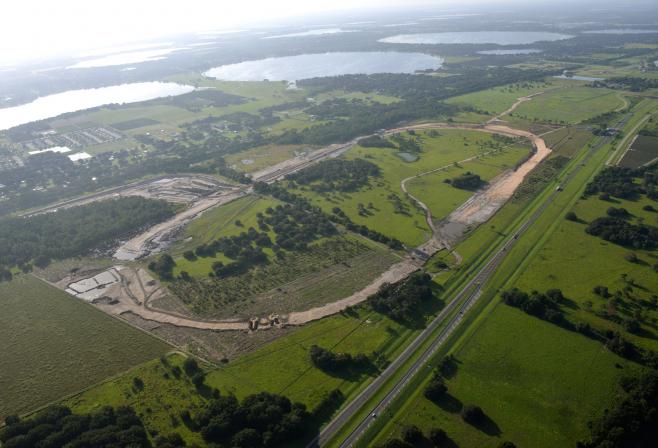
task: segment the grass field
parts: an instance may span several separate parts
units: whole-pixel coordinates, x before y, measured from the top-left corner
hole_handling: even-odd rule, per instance
[[[593,136],[593,134],[587,130],[574,127],[564,127],[548,133],[542,136],[548,146],[552,149],[553,153],[568,157],[571,157],[584,146]]]
[[[599,285],[607,286],[611,292],[624,289],[627,285],[621,275],[626,275],[635,282],[632,293],[616,311],[621,317],[630,317],[634,302],[648,301],[658,288],[658,279],[652,267],[658,257],[658,252],[625,248],[585,233],[587,222],[606,215],[606,210],[611,206],[626,208],[634,217],[632,222],[642,221],[650,225],[656,221],[656,213],[642,210],[643,206],[654,202],[645,198],[637,201],[620,200],[616,204],[595,198],[579,199],[572,209],[582,222],[563,221],[534,257],[516,284],[521,288],[544,290],[550,288],[560,288],[578,307],[568,311],[572,318],[590,323],[597,328],[610,329],[624,332],[624,337],[637,344],[658,351],[658,327],[656,321],[658,314],[655,309],[645,307],[643,313],[645,317],[640,335],[628,333],[618,324],[594,315],[590,309],[594,311],[609,307],[606,301],[592,292],[593,287]],[[633,264],[624,258],[631,251],[637,254],[641,261]]]
[[[434,218],[438,220],[443,219],[472,196],[472,191],[458,189],[443,181],[458,176],[467,172],[471,172],[480,176],[483,180],[488,182],[507,169],[512,169],[520,159],[528,154],[528,148],[518,145],[506,149],[498,153],[484,156],[470,162],[462,163],[457,167],[451,166],[444,171],[414,179],[408,184],[409,192],[427,205],[430,209]]]
[[[529,316],[515,309],[499,304],[476,329],[464,337],[452,353],[457,357],[456,367],[447,380],[448,395],[437,403],[431,402],[422,395],[421,387],[398,413],[400,417],[382,433],[375,443],[380,443],[392,436],[398,436],[404,425],[413,424],[426,429],[437,427],[443,429],[456,446],[494,448],[503,440],[510,440],[520,447],[547,448],[573,446],[575,441],[586,435],[586,421],[592,414],[610,403],[610,386],[615,383],[618,376],[628,371],[614,366],[627,365],[625,361],[602,348],[600,343]],[[481,406],[490,421],[478,428],[464,423],[459,414],[462,407],[469,404]]]
[[[311,410],[319,404],[325,395],[335,388],[340,389],[347,401],[374,377],[366,372],[343,376],[326,374],[311,365],[308,350],[314,344],[340,352],[371,354],[375,350],[381,353],[384,359],[390,360],[403,349],[406,343],[420,331],[400,324],[362,307],[358,307],[348,314],[340,314],[314,322],[292,331],[286,336],[268,344],[247,355],[242,356],[219,368],[209,370],[204,384],[220,389],[222,393],[233,393],[239,398],[264,390],[284,395],[295,401],[304,403]],[[145,363],[117,378],[91,388],[65,401],[76,411],[89,411],[107,404],[133,406],[142,418],[148,430],[162,433],[179,432],[188,443],[202,443],[199,435],[191,431],[180,422],[179,411],[188,408],[195,409],[203,403],[204,399],[196,394],[194,387],[183,373],[179,380],[172,375],[171,368],[164,365],[158,359]],[[167,364],[180,366],[183,358],[179,355],[169,355]],[[137,377],[143,381],[144,387],[142,391],[135,390],[132,379]],[[437,299],[424,311],[435,312],[442,304]]]
[[[402,193],[399,183],[405,178],[440,167],[449,166],[454,163],[476,155],[500,149],[506,145],[496,141],[495,136],[475,131],[451,130],[442,130],[437,136],[432,137],[427,132],[417,133],[422,139],[422,150],[416,162],[404,162],[396,154],[396,149],[355,147],[343,156],[348,159],[363,158],[378,165],[381,170],[381,176],[370,180],[370,185],[356,192],[319,194],[308,190],[297,189],[296,192],[305,196],[327,211],[338,206],[355,222],[396,238],[411,246],[419,245],[429,237],[429,231],[422,212]],[[430,198],[437,210],[449,211],[466,196],[464,191],[453,188],[445,189],[441,186],[444,196],[436,197],[429,189],[430,197],[424,193],[423,197]],[[518,159],[523,150],[515,149],[503,152],[500,156],[511,166],[515,163],[510,158]],[[366,216],[359,215],[358,203],[366,205],[371,203],[373,207],[369,209],[370,214]],[[484,172],[492,168],[484,165],[494,160],[487,157],[480,167]]]
[[[543,82],[528,82],[502,86],[454,97],[446,100],[447,103],[457,105],[470,106],[490,117],[499,114],[509,108],[518,98],[546,90],[551,84]]]
[[[277,145],[273,144],[258,147],[230,155],[225,158],[228,164],[235,165],[236,170],[249,173],[274,165],[278,163],[295,157],[296,155],[308,152],[315,148],[305,145]]]
[[[104,314],[42,281],[30,276],[22,276],[9,283],[0,283],[0,339],[3,347],[0,359],[0,418],[12,413],[23,413],[77,391],[143,362],[158,357],[172,348],[168,345]]]
[[[606,89],[597,89],[586,87],[571,87],[556,90],[537,97],[520,105],[511,115],[515,117],[543,122],[558,123],[578,123],[621,107],[626,103],[614,91]]]

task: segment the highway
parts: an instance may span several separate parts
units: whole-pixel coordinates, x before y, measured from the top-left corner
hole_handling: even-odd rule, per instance
[[[352,432],[340,443],[341,448],[353,447],[368,428],[385,410],[412,378],[425,367],[436,352],[446,341],[463,320],[465,314],[481,297],[485,284],[492,276],[521,236],[532,226],[560,192],[561,189],[555,189],[533,213],[523,222],[512,236],[493,254],[478,271],[419,335],[388,367],[353,400],[308,444],[306,448],[313,448],[326,445],[363,407],[399,370],[427,341],[438,328],[445,324],[433,341],[413,363],[386,395],[370,409],[364,418]],[[567,175],[561,182],[562,187],[570,182],[597,151],[610,141],[610,137],[600,137],[598,143],[591,148],[585,156]],[[622,127],[630,118],[630,113],[624,116],[617,126]],[[445,319],[452,315],[446,324]]]

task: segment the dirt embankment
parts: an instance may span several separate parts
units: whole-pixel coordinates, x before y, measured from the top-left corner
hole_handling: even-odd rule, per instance
[[[341,300],[301,312],[294,312],[281,318],[272,316],[256,318],[245,321],[228,320],[222,321],[209,321],[193,319],[182,315],[152,308],[148,303],[167,293],[165,289],[144,270],[117,266],[111,269],[120,274],[121,280],[111,285],[106,285],[105,300],[96,301],[96,305],[110,314],[134,314],[145,320],[182,327],[209,330],[248,330],[256,327],[266,328],[283,323],[301,325],[337,313],[346,308],[363,302],[383,284],[400,281],[423,266],[425,261],[435,253],[458,239],[466,228],[486,221],[512,196],[527,174],[539,164],[550,152],[543,139],[527,131],[515,129],[493,121],[485,125],[429,123],[391,129],[387,134],[409,130],[438,129],[454,129],[471,130],[529,139],[536,150],[531,157],[515,170],[509,170],[492,180],[485,189],[480,190],[438,226],[432,220],[431,211],[422,201],[412,197],[424,210],[433,235],[427,242],[411,250],[405,259],[391,267],[363,289]],[[210,208],[229,202],[248,193],[250,187],[244,187],[228,192],[217,193],[196,201],[192,206],[167,222],[159,224],[122,245],[114,257],[131,261],[165,245],[169,237],[191,220]],[[272,182],[290,173],[303,168],[324,158],[339,155],[354,146],[358,138],[346,144],[330,146],[279,164],[254,174],[254,180]],[[527,99],[519,99],[516,104],[501,115],[508,113]],[[405,183],[417,175],[404,180],[401,184],[401,189],[408,194]],[[438,168],[418,175],[424,175],[444,168]]]

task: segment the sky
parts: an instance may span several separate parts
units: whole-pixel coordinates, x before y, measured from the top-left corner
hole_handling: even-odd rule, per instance
[[[139,41],[186,32],[223,28],[232,29],[278,21],[289,17],[355,9],[378,8],[415,4],[429,4],[436,5],[454,3],[455,0],[244,0],[112,0],[108,1],[86,0],[7,0],[0,3],[0,66],[40,58],[65,56],[82,50]]]

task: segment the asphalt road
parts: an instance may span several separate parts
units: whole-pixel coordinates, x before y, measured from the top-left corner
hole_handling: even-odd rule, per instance
[[[553,201],[560,192],[556,188],[545,200],[506,242],[494,253],[477,273],[457,294],[450,302],[406,349],[369,385],[336,416],[306,448],[312,448],[326,445],[379,390],[428,339],[453,311],[458,310],[450,319],[431,344],[409,368],[390,391],[369,411],[367,415],[340,445],[342,447],[352,447],[380,414],[381,416],[389,405],[411,379],[415,375],[425,367],[432,356],[461,323],[466,312],[475,304],[482,294],[484,285],[492,276],[503,261],[509,251],[530,226],[536,222],[543,212]],[[579,164],[569,172],[562,182],[562,186],[570,182],[595,153],[611,139],[605,136],[593,147]],[[619,127],[623,126],[631,114],[627,114],[619,123]]]

